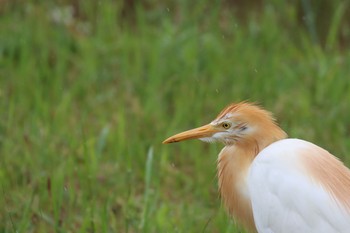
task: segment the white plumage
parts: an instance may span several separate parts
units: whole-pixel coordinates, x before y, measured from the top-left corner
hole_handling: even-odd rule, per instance
[[[304,163],[302,165],[303,158],[299,158],[304,154],[302,152],[311,148],[319,153],[309,154],[317,159],[320,156],[332,156],[321,148],[311,143],[302,140],[294,139],[285,139],[276,142],[267,147],[259,153],[252,163],[247,181],[251,200],[254,218],[257,230],[261,233],[267,233],[271,232],[280,233],[295,233],[299,232],[316,233],[350,233],[350,218],[349,211],[341,205],[339,201],[320,184],[313,180],[312,176],[305,171]]]

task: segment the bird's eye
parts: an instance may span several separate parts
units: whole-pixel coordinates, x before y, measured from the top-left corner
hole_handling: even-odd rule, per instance
[[[229,129],[231,127],[230,123],[224,122],[223,124],[222,122],[222,127],[225,129]]]

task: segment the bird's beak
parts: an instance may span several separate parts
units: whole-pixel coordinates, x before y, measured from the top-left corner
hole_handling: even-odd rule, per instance
[[[209,137],[213,135],[215,133],[219,131],[212,126],[213,125],[208,124],[194,129],[193,129],[174,135],[163,141],[163,144],[165,144],[177,142],[190,139],[196,139],[200,138]]]

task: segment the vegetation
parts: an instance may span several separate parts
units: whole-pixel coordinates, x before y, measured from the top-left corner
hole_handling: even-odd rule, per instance
[[[300,22],[299,6],[284,2],[275,1],[245,8],[243,17],[239,7],[218,1],[182,1],[177,3],[149,1],[146,5],[133,1],[132,7],[121,1],[63,1],[59,4],[48,1],[4,1],[1,6],[0,33],[0,232],[242,232],[228,216],[222,206],[217,192],[216,169],[216,156],[223,145],[210,145],[194,141],[169,145],[160,144],[165,138],[177,132],[207,123],[227,104],[244,100],[256,101],[274,113],[281,125],[290,136],[309,140],[329,150],[350,166],[350,52],[343,42],[349,39],[343,19],[346,12],[347,2],[334,1],[324,36],[319,40],[314,40],[312,23],[305,26]]]

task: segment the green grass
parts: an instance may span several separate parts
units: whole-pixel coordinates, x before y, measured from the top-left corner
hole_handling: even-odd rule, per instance
[[[16,6],[8,2],[3,6],[0,24],[0,232],[242,232],[227,215],[219,200],[215,175],[216,157],[222,146],[191,141],[169,145],[160,144],[165,138],[177,132],[209,122],[226,104],[243,100],[257,101],[275,114],[282,127],[292,136],[309,140],[331,151],[349,165],[350,161],[350,54],[347,49],[340,50],[336,39],[343,13],[340,8],[335,11],[327,41],[327,50],[312,43],[308,33],[299,25],[295,6],[266,4],[258,12],[252,11],[244,22],[218,2],[190,4],[185,1],[174,4],[157,5],[150,9],[137,5],[135,15],[128,21],[121,17],[122,5],[111,1],[104,1],[92,4],[81,2],[78,16],[69,18],[69,8],[55,4],[26,1]],[[66,22],[52,17],[63,12]]]

